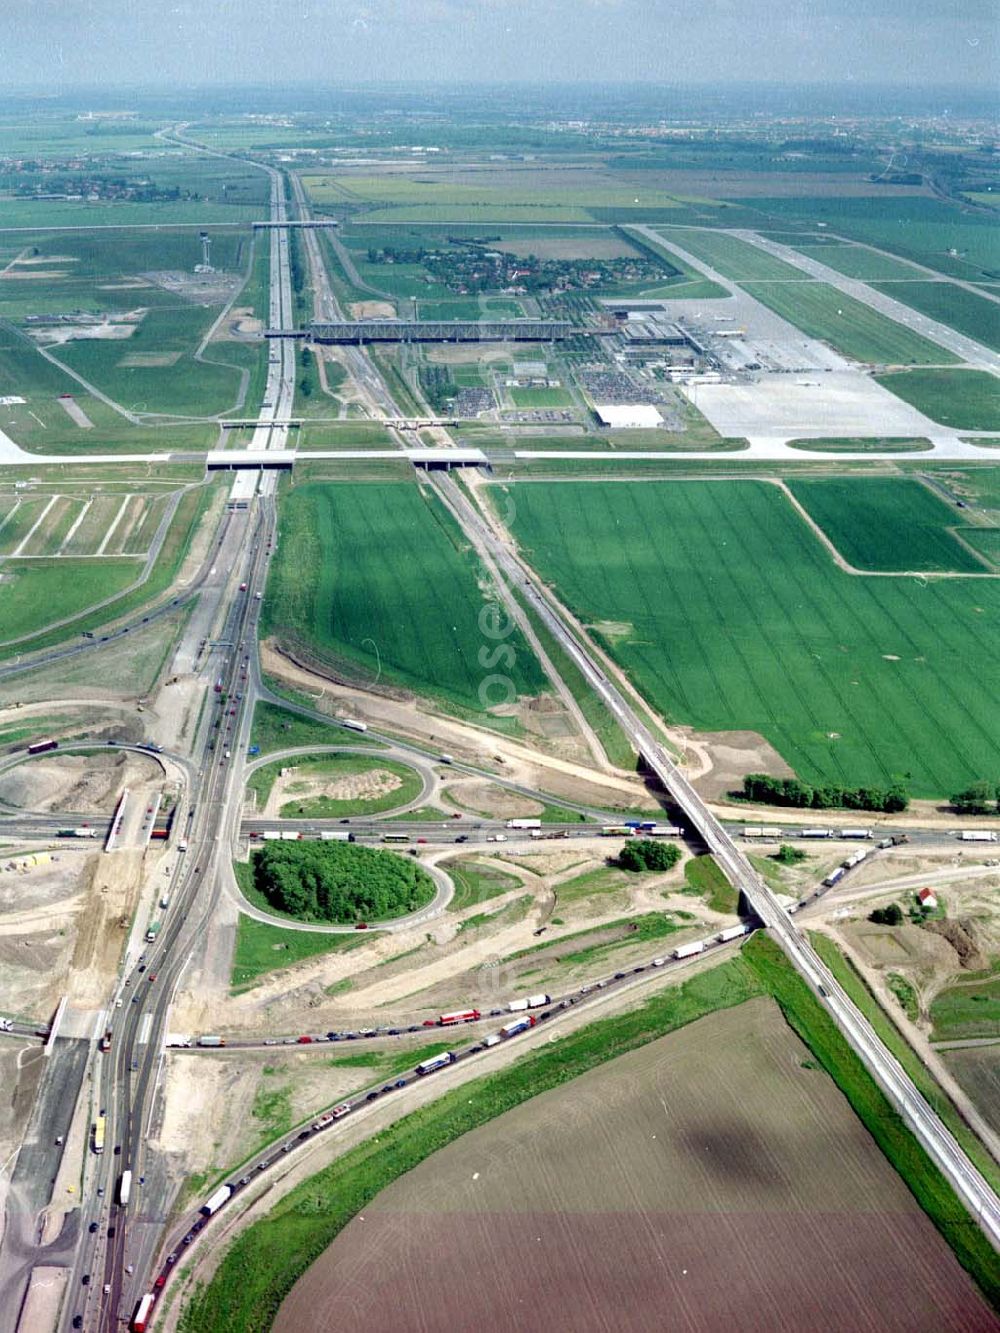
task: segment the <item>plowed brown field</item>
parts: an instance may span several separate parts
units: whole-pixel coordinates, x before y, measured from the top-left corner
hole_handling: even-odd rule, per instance
[[[964,1271],[878,1150],[832,1081],[817,1069],[770,999],[760,999],[706,1018],[523,1105],[438,1153],[391,1187],[353,1221],[296,1285],[276,1319],[275,1333],[317,1333],[332,1329],[432,1333],[555,1333],[767,1330],[965,1333],[1000,1327]]]

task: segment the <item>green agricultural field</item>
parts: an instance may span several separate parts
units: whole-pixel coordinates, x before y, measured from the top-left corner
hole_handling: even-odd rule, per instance
[[[1000,350],[1000,302],[976,294],[965,288],[946,282],[873,282],[872,286],[929,317],[956,330],[994,350]]]
[[[434,494],[415,484],[298,484],[281,501],[280,539],[263,607],[262,631],[362,682],[372,682],[381,677],[483,716],[480,687],[489,676],[508,676],[518,694],[531,695],[545,689],[545,676],[518,631],[500,641],[486,636],[479,622],[487,602],[479,583],[482,571],[458,529]],[[487,704],[500,701],[507,693],[495,679],[486,689]]]
[[[961,538],[983,556],[994,566],[1000,566],[1000,527],[969,527],[958,530]]]
[[[821,221],[830,229],[816,236],[837,234],[875,245],[944,273],[974,280],[995,279],[1000,271],[1000,232],[993,218],[974,214],[955,205],[928,198],[803,196],[757,198],[752,202],[762,215],[771,215],[771,223],[795,218],[808,225]]]
[[[807,334],[827,343],[844,356],[860,362],[896,365],[914,364],[941,365],[957,363],[958,357],[882,314],[824,283],[811,281],[802,283],[780,283],[750,282],[743,284],[747,292]]]
[[[667,242],[673,242],[723,275],[741,284],[749,280],[779,280],[812,281],[803,271],[784,261],[776,258],[753,244],[726,233],[703,229],[663,227],[659,232]]]
[[[931,1002],[930,1015],[933,1025],[932,1039],[936,1041],[1000,1037],[1000,973],[995,971],[990,975],[966,979],[939,992]]]
[[[512,529],[524,552],[666,717],[707,730],[749,729],[763,733],[804,780],[859,785],[904,781],[913,795],[941,797],[985,773],[1000,772],[1000,735],[993,723],[1000,641],[1000,582],[863,577],[843,573],[776,487],[749,481],[625,484],[602,488],[569,482],[514,486],[517,517]]]
[[[987,372],[974,370],[918,370],[875,377],[879,383],[941,425],[961,430],[1000,430],[1000,380]]]
[[[984,566],[952,536],[951,528],[958,525],[960,514],[919,481],[899,478],[857,478],[789,479],[789,489],[851,565],[867,571],[932,571],[983,572]]]

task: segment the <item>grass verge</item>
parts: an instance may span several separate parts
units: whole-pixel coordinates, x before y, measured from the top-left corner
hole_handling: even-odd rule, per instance
[[[712,856],[706,854],[694,858],[686,862],[684,866],[685,883],[690,890],[704,896],[707,904],[712,910],[722,913],[735,914],[738,908],[739,895],[737,890],[733,888]]]
[[[328,724],[315,719],[302,716],[268,702],[258,702],[255,709],[250,744],[259,746],[262,755],[273,751],[312,745],[378,745],[363,735],[352,733],[348,739],[334,718]]]

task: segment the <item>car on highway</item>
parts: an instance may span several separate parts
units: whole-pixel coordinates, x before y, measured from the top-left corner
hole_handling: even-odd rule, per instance
[[[89,1225],[88,1230],[90,1234],[94,1234],[98,1229],[98,1224],[96,1221],[92,1221]]]
[[[309,1035],[301,1035],[297,1040],[297,1044],[311,1044],[313,1041],[313,1037]]]
[[[82,1328],[83,1322],[83,1317],[81,1314],[77,1314],[73,1317],[72,1326],[74,1329],[78,1329]]]
[[[91,1276],[88,1272],[82,1275],[81,1281],[82,1285],[87,1286],[89,1285],[91,1280]]]

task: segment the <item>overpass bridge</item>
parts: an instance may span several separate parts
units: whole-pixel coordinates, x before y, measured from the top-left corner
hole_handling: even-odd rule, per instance
[[[441,321],[387,319],[335,320],[313,321],[301,330],[267,328],[265,338],[302,338],[314,343],[365,345],[371,343],[443,342],[447,343],[524,341],[543,342],[565,339],[590,330],[580,328],[568,321],[524,319],[468,321]]]
[[[295,228],[302,229],[312,229],[337,228],[341,224],[334,220],[311,220],[262,220],[252,222],[253,230],[269,230]]]
[[[453,468],[472,467],[489,469],[490,461],[486,454],[478,448],[404,448],[397,449],[311,450],[304,452],[286,449],[257,450],[249,449],[214,450],[206,455],[206,468],[211,471],[250,469],[291,470],[296,460],[300,458],[307,461],[324,460],[354,461],[379,459],[406,460],[419,469],[450,472]]]

